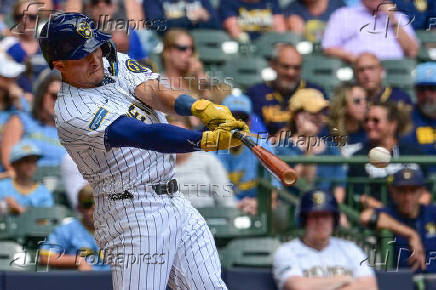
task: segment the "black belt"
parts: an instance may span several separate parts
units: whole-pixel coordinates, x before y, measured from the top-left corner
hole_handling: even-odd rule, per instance
[[[178,191],[178,185],[176,180],[172,178],[168,183],[164,184],[160,184],[152,185],[152,189],[159,195],[163,195],[166,194],[172,197],[174,192]],[[112,200],[117,200],[130,199],[134,198],[133,194],[131,193],[127,190],[126,189],[123,193],[119,193],[111,194],[110,193],[108,197]]]

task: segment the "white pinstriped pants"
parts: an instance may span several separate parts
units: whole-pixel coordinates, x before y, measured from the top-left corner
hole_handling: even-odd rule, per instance
[[[221,278],[221,266],[213,237],[204,219],[178,191],[172,198],[167,195],[157,195],[153,192],[129,190],[135,198],[114,201],[104,196],[95,197],[96,209],[94,214],[95,220],[95,238],[100,248],[104,249],[105,261],[111,265],[113,290],[138,290],[142,289],[165,290],[167,285],[174,289],[228,289]]]

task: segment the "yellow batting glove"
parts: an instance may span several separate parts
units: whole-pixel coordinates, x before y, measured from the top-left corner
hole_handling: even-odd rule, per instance
[[[221,123],[218,127],[218,129],[223,129],[227,131],[231,131],[237,129],[242,132],[249,134],[250,134],[250,131],[248,126],[245,122],[241,121],[237,120],[239,121],[228,121]]]
[[[191,109],[193,116],[200,118],[203,124],[207,126],[209,129],[213,130],[217,128],[221,123],[228,121],[236,121],[229,109],[225,106],[215,104],[210,101],[206,100],[196,100],[192,105]]]
[[[227,130],[218,128],[212,131],[207,131],[203,132],[201,142],[201,149],[204,151],[209,151],[226,150],[232,147],[240,146],[243,143],[239,139],[233,138],[231,132]]]

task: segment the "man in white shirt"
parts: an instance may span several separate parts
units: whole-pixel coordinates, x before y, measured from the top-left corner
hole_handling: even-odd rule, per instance
[[[275,254],[273,265],[273,274],[280,290],[303,289],[319,290],[338,289],[377,289],[376,281],[373,270],[368,266],[367,262],[361,264],[366,258],[365,253],[353,242],[337,238],[331,236],[339,220],[339,209],[335,198],[331,193],[318,190],[312,190],[304,194],[301,199],[298,215],[299,221],[304,230],[303,236],[281,245]]]

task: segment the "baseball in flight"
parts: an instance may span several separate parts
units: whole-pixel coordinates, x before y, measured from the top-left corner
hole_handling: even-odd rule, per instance
[[[375,147],[370,150],[369,155],[369,160],[372,165],[378,168],[385,168],[389,163],[391,159],[391,155],[389,151],[386,148],[382,147]]]

